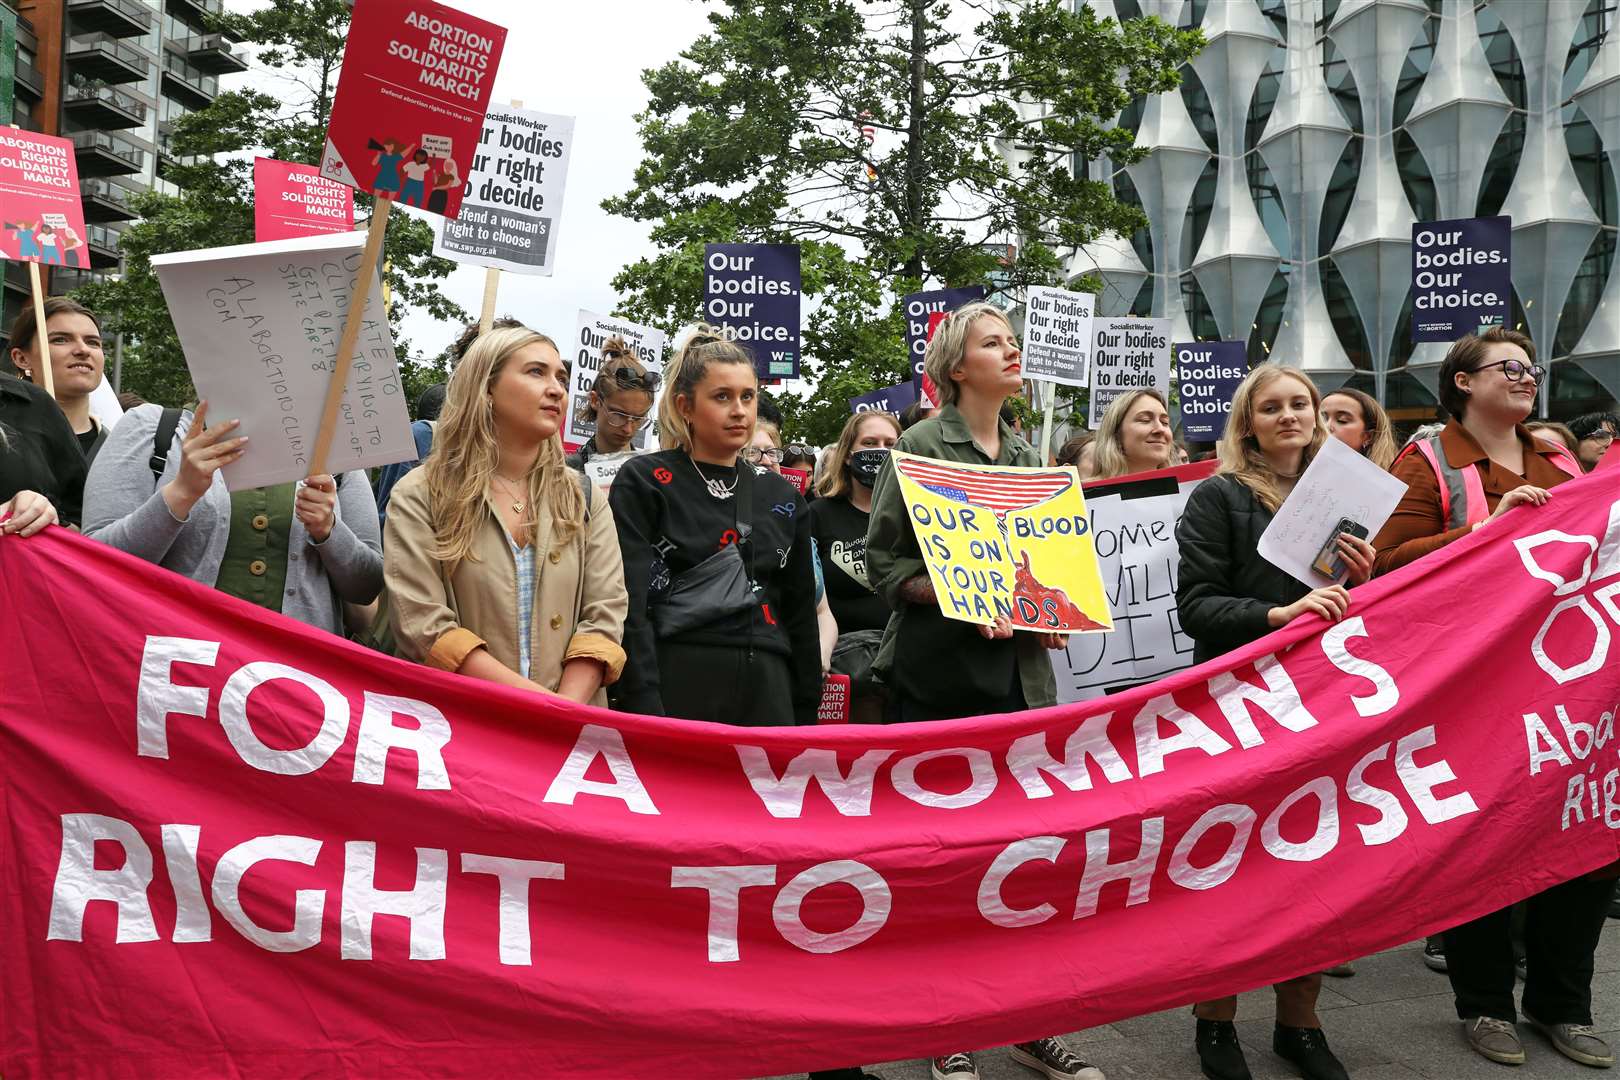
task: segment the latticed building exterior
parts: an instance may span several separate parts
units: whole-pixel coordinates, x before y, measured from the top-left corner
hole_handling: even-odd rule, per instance
[[[1547,404],[1555,417],[1609,406],[1620,394],[1620,266],[1616,256],[1620,208],[1620,21],[1615,0],[1075,0],[1119,20],[1148,15],[1203,30],[1209,45],[1183,72],[1182,90],[1136,103],[1119,119],[1151,153],[1124,169],[1105,159],[1075,164],[1145,210],[1151,225],[1129,238],[1107,237],[1075,254],[1070,272],[1099,274],[1105,282],[1099,313],[1168,316],[1178,339],[1246,340],[1251,362],[1271,357],[1310,370],[1325,390],[1346,384],[1365,389],[1409,419],[1431,411],[1443,345],[1411,345],[1411,225],[1417,221],[1506,214],[1513,222],[1511,325],[1530,334],[1552,372]]]

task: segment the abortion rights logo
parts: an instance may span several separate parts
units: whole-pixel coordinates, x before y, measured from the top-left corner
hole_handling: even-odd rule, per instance
[[[1552,584],[1554,597],[1563,597],[1548,613],[1532,642],[1532,652],[1537,664],[1559,684],[1565,684],[1600,670],[1607,661],[1613,636],[1611,625],[1620,630],[1620,501],[1613,502],[1603,538],[1547,530],[1513,541],[1528,574]]]

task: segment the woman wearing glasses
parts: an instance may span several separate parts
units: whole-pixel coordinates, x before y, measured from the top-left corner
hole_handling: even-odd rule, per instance
[[[1462,338],[1451,347],[1439,371],[1439,401],[1451,418],[1438,436],[1413,442],[1396,462],[1392,473],[1408,484],[1408,491],[1375,541],[1377,571],[1394,570],[1491,524],[1516,506],[1545,504],[1554,487],[1580,474],[1580,466],[1564,446],[1535,438],[1522,424],[1531,413],[1544,369],[1535,363],[1534,345],[1525,335],[1495,327],[1481,335]],[[1528,970],[1522,1001],[1526,1020],[1544,1032],[1561,1053],[1588,1066],[1612,1066],[1615,1055],[1592,1028],[1591,989],[1595,954],[1619,863],[1529,898],[1525,934]],[[1511,937],[1511,909],[1504,909],[1448,931],[1444,936],[1444,954],[1458,1012],[1471,1048],[1487,1059],[1504,1064],[1521,1064],[1527,1059],[1515,1025],[1515,960]]]
[[[1450,419],[1437,437],[1413,442],[1395,462],[1392,471],[1409,489],[1375,540],[1377,573],[1392,571],[1491,523],[1518,505],[1546,503],[1550,489],[1582,471],[1567,449],[1553,441],[1538,439],[1523,426],[1532,411],[1544,369],[1534,361],[1534,346],[1527,335],[1494,327],[1481,335],[1462,338],[1451,346],[1439,372],[1439,401]]]
[[[595,432],[568,461],[572,466],[582,468],[594,458],[624,458],[637,452],[635,437],[649,423],[654,394],[660,384],[659,374],[649,370],[637,360],[627,342],[621,336],[608,338],[601,348],[602,364],[589,393],[586,417],[595,423]]]

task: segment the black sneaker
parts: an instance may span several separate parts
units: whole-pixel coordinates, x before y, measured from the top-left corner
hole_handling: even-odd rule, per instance
[[[1442,940],[1438,937],[1426,943],[1422,953],[1422,962],[1432,970],[1441,973],[1446,973],[1448,968]]]
[[[1349,1080],[1349,1074],[1330,1049],[1322,1029],[1292,1027],[1276,1024],[1274,1028],[1273,1051],[1297,1067],[1306,1080]]]
[[[1620,919],[1620,882],[1617,882],[1616,888],[1612,898],[1610,906],[1608,910],[1608,917],[1612,919]]]
[[[932,1080],[980,1080],[980,1075],[970,1053],[960,1052],[932,1058],[930,1063]]]
[[[1069,1050],[1062,1041],[1054,1037],[1012,1045],[1010,1055],[1013,1060],[1047,1076],[1051,1080],[1107,1080],[1101,1069],[1087,1062]]]
[[[1211,1080],[1252,1080],[1233,1022],[1196,1019],[1195,1045],[1203,1075]]]

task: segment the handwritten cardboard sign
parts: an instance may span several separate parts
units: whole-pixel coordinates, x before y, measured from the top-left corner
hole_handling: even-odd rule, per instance
[[[354,189],[323,177],[317,166],[260,157],[254,161],[255,240],[264,242],[352,230],[354,225]]]
[[[431,0],[356,0],[321,164],[323,175],[357,189],[452,218],[459,214],[464,184],[483,125],[506,36],[506,29]]]
[[[0,130],[0,223],[4,223],[0,241],[0,252],[8,259],[82,268],[89,266],[84,237],[86,232],[73,144],[69,139],[12,128]]]
[[[1102,584],[1078,473],[1074,469],[963,465],[897,452],[893,454],[901,491],[944,616],[985,626],[1006,615],[1014,629],[1049,632],[1085,633],[1112,630],[1112,618]]]
[[[208,400],[210,420],[237,419],[250,442],[243,457],[223,471],[231,491],[294,481],[305,477],[366,237],[363,233],[345,232],[307,238],[158,255],[152,259],[200,398]],[[416,452],[378,279],[370,281],[360,333],[327,464],[333,474],[413,459]]]
[[[461,262],[519,273],[550,276],[554,271],[557,238],[573,135],[574,118],[497,105],[489,109],[465,188],[465,202],[457,219],[442,221],[434,254]]]
[[[1333,436],[1328,437],[1259,539],[1259,555],[1313,589],[1344,581],[1345,571],[1330,577],[1313,570],[1311,565],[1330,536],[1337,536],[1337,524],[1345,517],[1365,528],[1367,540],[1377,535],[1405,494],[1408,486]]]

